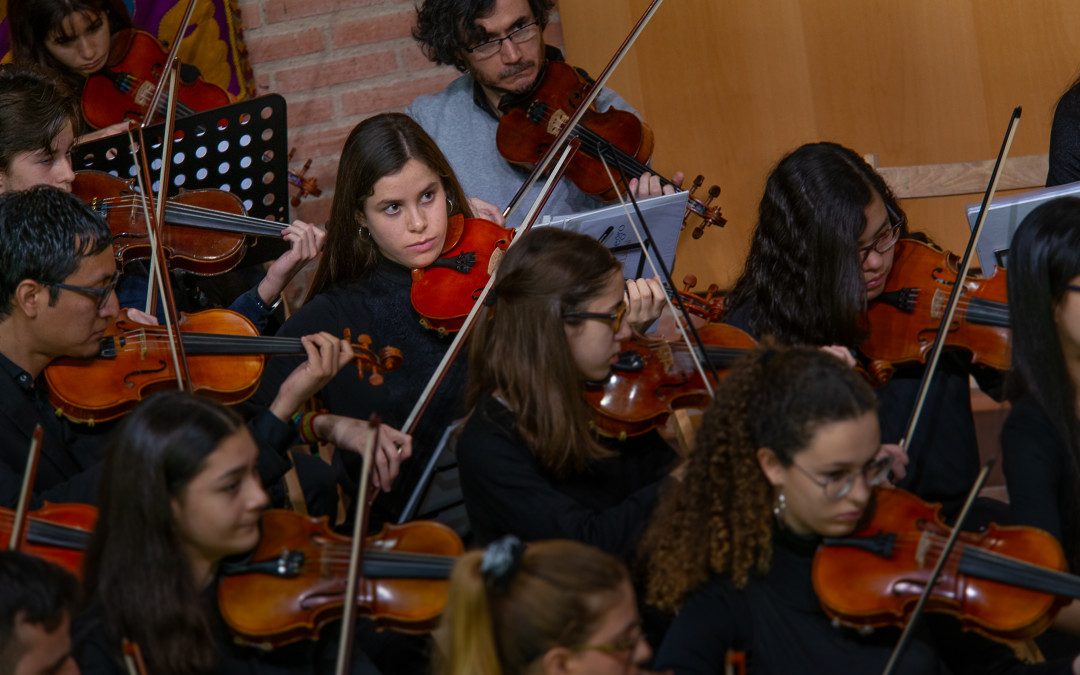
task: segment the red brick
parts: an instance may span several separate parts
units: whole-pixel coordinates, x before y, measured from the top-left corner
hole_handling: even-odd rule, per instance
[[[329,121],[334,116],[334,109],[333,96],[324,96],[317,98],[299,101],[292,100],[287,102],[287,116],[291,122],[290,127],[295,127]]]
[[[402,64],[406,70],[413,71],[436,67],[436,64],[428,59],[421,50],[418,44],[414,42],[401,50]]]
[[[384,0],[267,0],[264,6],[267,23],[274,23],[346,9],[351,9],[362,6],[379,4]]]
[[[342,96],[342,110],[345,115],[363,114],[405,107],[420,95],[439,91],[455,78],[453,73],[411,80],[396,84],[372,87],[363,90],[346,92]]]
[[[267,35],[246,40],[252,63],[263,63],[323,51],[324,43],[321,27],[312,27],[293,32],[271,35]]]
[[[320,198],[306,197],[302,200],[299,207],[292,208],[292,218],[315,224],[323,224],[329,219],[333,197],[324,190],[323,194]],[[300,299],[304,298],[308,284],[301,280]],[[293,283],[298,284],[295,278]]]
[[[416,21],[416,13],[411,10],[352,21],[335,26],[332,35],[332,42],[335,47],[345,47],[368,44],[382,41],[402,38],[411,36],[411,31]]]
[[[346,58],[336,61],[282,70],[275,74],[275,79],[278,91],[283,94],[361,80],[377,75],[393,72],[397,67],[396,60],[393,52],[386,51]]]
[[[340,127],[290,135],[290,147],[296,147],[296,158],[318,158],[328,156],[338,156],[346,140],[354,125],[348,125]]]
[[[260,27],[262,23],[260,9],[260,5],[256,3],[241,5],[239,8],[243,30],[251,30]]]
[[[269,92],[270,86],[270,79],[268,74],[257,74],[255,78],[259,96]]]

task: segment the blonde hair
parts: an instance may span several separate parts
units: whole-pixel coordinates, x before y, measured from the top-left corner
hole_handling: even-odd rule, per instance
[[[451,576],[449,598],[435,638],[438,649],[435,672],[439,675],[518,675],[529,672],[547,651],[555,647],[574,647],[584,644],[597,628],[604,614],[617,602],[619,589],[630,582],[628,572],[620,559],[583,543],[566,540],[549,540],[529,544],[520,555],[516,569],[509,572],[509,578],[495,581],[490,573],[481,572],[484,550],[468,552],[457,562]]]

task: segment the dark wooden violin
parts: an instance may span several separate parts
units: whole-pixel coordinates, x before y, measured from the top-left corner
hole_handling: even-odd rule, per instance
[[[97,507],[75,503],[61,503],[55,504],[46,502],[43,508],[28,512],[26,533],[19,550],[46,559],[81,577],[86,546],[97,519]],[[0,541],[10,537],[15,519],[15,510],[0,507]]]
[[[176,376],[166,328],[135,323],[123,312],[108,327],[97,358],[88,359],[64,358],[53,361],[44,371],[52,404],[64,415],[78,422],[92,423],[114,419],[126,413],[144,397],[158,390],[175,388]],[[260,336],[248,319],[230,310],[214,309],[183,316],[179,329],[193,391],[227,404],[240,402],[252,395],[258,387],[267,355],[305,354],[300,338]],[[386,346],[377,353],[370,349],[370,338],[362,334],[353,348],[360,377],[370,371],[369,381],[374,385],[382,384],[382,373],[395,369],[402,361],[400,350]]]
[[[925,503],[904,490],[876,487],[875,506],[869,522],[847,538],[825,538],[813,561],[813,584],[825,612],[843,624],[856,627],[905,626],[951,531],[938,517],[939,506]],[[929,597],[926,609],[955,615],[966,628],[1000,641],[1013,642],[1036,636],[1049,626],[1058,610],[1074,598],[1080,598],[1080,578],[1067,574],[1064,553],[1054,536],[1033,527],[1001,527],[993,525],[981,533],[962,533]]]
[[[222,616],[240,641],[275,647],[316,636],[322,626],[342,615],[352,539],[330,531],[325,518],[315,519],[284,510],[268,510],[263,515],[263,534],[258,548],[244,561],[223,563],[217,598]],[[445,606],[451,568],[465,548],[456,532],[438,522],[416,521],[400,525],[387,525],[380,533],[366,538],[362,577],[356,600],[362,613],[371,617],[379,627],[408,632],[430,632]]]
[[[421,323],[426,327],[437,330],[442,334],[458,331],[493,273],[511,241],[515,231],[475,217],[467,219],[459,214],[450,218],[447,224],[447,233],[442,252],[437,260],[426,268],[412,269],[411,304],[422,317]]]
[[[949,294],[955,286],[958,268],[958,257],[918,241],[903,239],[896,243],[893,267],[882,294],[870,304],[866,316],[871,336],[858,348],[871,361],[867,368],[875,384],[883,384],[892,376],[893,364],[918,362],[925,363],[938,333]],[[954,318],[944,338],[946,348],[963,349],[972,352],[972,362],[989,366],[999,370],[1008,370],[1010,363],[1010,335],[1005,270],[996,266],[989,276],[968,276],[963,285]]]
[[[170,267],[202,275],[222,274],[235,268],[242,260],[251,243],[251,237],[258,236],[281,238],[285,225],[276,222],[247,216],[239,198],[230,193],[211,188],[183,192],[169,200],[165,210],[166,220],[162,245]],[[123,263],[151,258],[151,250],[141,196],[132,183],[98,171],[79,171],[72,185],[72,192],[104,216],[109,224],[117,258]]]
[[[103,128],[126,119],[144,120],[153,92],[165,69],[167,53],[159,41],[150,34],[129,28],[114,35],[109,57],[103,70],[90,76],[83,87],[82,108],[84,118],[95,128]],[[229,104],[230,100],[228,93],[216,85],[206,82],[200,77],[192,82],[181,82],[178,88],[176,110],[182,116],[216,108]],[[164,114],[168,102],[161,99],[151,121],[159,120]]]

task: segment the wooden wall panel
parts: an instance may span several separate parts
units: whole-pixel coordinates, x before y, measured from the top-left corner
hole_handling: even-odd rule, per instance
[[[680,169],[722,186],[719,202],[730,224],[722,230],[712,229],[693,244],[688,229],[681,239],[675,277],[694,271],[702,283],[731,283],[741,269],[767,172],[785,153],[806,142],[832,139],[863,153],[877,152],[881,166],[947,163],[991,158],[996,153],[1013,105],[1023,104],[1024,113],[1012,153],[1038,154],[1047,150],[1053,104],[1080,67],[1080,4],[1066,0],[754,0],[667,0],[610,83],[636,107],[657,133],[654,166],[665,175]],[[559,4],[568,60],[597,74],[646,6],[648,0],[594,0]],[[943,197],[905,201],[912,225],[956,250],[967,242],[963,206],[978,197]]]

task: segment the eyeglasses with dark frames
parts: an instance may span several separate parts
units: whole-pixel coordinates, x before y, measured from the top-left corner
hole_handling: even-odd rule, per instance
[[[121,272],[116,270],[111,280],[104,287],[100,288],[82,286],[60,283],[52,283],[46,285],[56,288],[74,291],[91,295],[97,297],[97,309],[100,310],[104,308],[117,285]]]
[[[904,225],[906,221],[890,207],[886,206],[887,211],[890,224],[889,229],[874,240],[871,244],[859,248],[860,263],[865,263],[871,251],[875,251],[880,254],[884,254],[894,246],[899,239]]]
[[[887,478],[894,458],[887,455],[872,461],[861,468],[832,474],[819,481],[815,475],[792,461],[792,465],[805,475],[811,482],[823,488],[826,498],[835,501],[843,498],[851,491],[858,476],[862,475],[869,487],[874,487],[883,483]]]
[[[591,319],[600,320],[608,322],[615,334],[620,330],[624,316],[627,310],[626,302],[622,302],[614,313],[584,312],[568,312],[561,315],[565,319]]]
[[[496,38],[470,47],[466,47],[465,51],[482,59],[491,57],[500,52],[504,41],[508,40],[515,44],[522,44],[536,38],[540,31],[539,21],[533,22],[514,29],[502,38]]]

